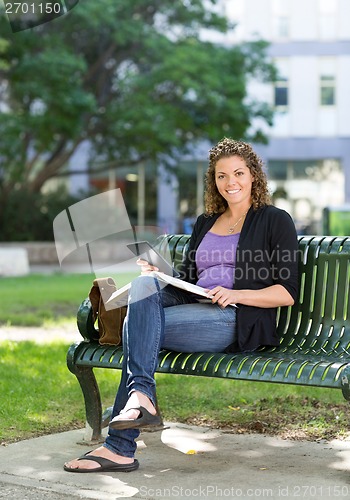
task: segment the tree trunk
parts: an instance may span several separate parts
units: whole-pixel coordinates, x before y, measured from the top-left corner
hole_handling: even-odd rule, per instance
[[[79,137],[71,147],[57,156],[53,155],[48,161],[44,167],[39,171],[37,175],[32,181],[28,183],[27,187],[28,191],[33,192],[40,192],[45,182],[54,177],[58,175],[61,169],[63,169],[83,139]]]

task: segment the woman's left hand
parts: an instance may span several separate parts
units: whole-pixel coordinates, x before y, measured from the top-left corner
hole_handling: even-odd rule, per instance
[[[217,286],[211,290],[209,290],[208,295],[212,300],[213,303],[217,303],[219,305],[224,308],[230,304],[234,304],[236,302],[237,298],[237,292],[233,290],[228,289],[221,286]]]

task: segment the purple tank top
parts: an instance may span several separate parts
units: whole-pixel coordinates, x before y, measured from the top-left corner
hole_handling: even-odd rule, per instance
[[[219,235],[209,231],[204,237],[199,246],[196,253],[196,264],[198,275],[197,285],[206,288],[211,289],[219,285],[227,288],[232,289],[234,281],[234,276],[236,251],[240,235],[240,233],[229,235]]]

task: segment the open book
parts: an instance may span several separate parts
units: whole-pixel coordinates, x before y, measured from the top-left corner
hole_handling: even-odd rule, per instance
[[[167,284],[170,284],[178,288],[182,289],[199,296],[203,297],[203,301],[207,302],[211,302],[211,298],[208,293],[205,289],[201,287],[179,279],[175,277],[168,275],[158,271],[154,271],[148,275],[157,277],[160,280]],[[118,308],[127,305],[128,297],[128,292],[132,283],[128,283],[128,284],[115,291],[108,300],[105,305],[107,309]],[[229,304],[232,306],[237,307],[235,304]],[[202,301],[201,299],[198,300]]]

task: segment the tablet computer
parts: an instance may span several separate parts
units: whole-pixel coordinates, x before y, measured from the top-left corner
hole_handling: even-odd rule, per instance
[[[167,260],[147,241],[141,241],[125,245],[137,256],[147,261],[151,265],[156,266],[159,270],[159,271],[171,276],[178,277],[179,274]]]

